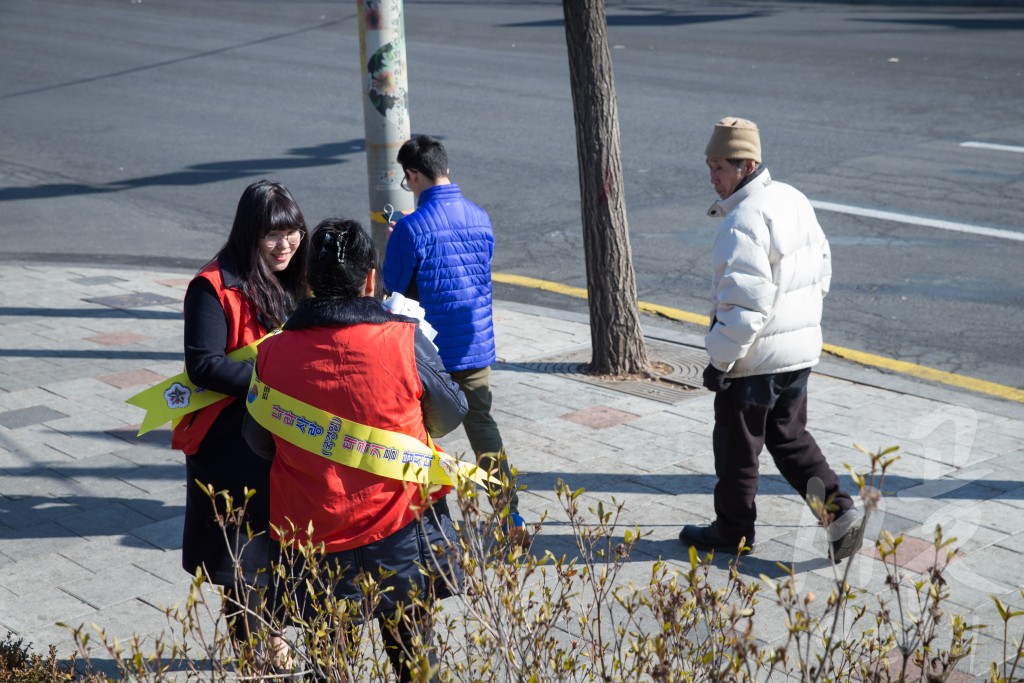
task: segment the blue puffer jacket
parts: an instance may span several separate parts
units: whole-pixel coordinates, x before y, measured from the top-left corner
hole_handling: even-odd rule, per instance
[[[463,197],[455,183],[430,187],[421,193],[416,211],[397,222],[388,240],[382,272],[385,287],[390,292],[397,292],[418,301],[425,311],[427,321],[438,331],[435,341],[447,372],[482,368],[491,365],[495,359],[492,311],[491,259],[493,254],[494,242],[490,219],[484,210]]]

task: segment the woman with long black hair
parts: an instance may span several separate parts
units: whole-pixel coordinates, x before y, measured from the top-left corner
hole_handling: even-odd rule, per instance
[[[227,357],[231,352],[248,345],[280,326],[307,292],[305,269],[305,220],[290,192],[278,183],[262,180],[248,186],[239,200],[232,228],[225,244],[189,284],[184,301],[184,360],[189,379],[198,387],[226,395],[222,400],[185,416],[174,428],[172,446],[186,453],[187,489],[181,565],[187,572],[205,575],[211,582],[224,587],[226,612],[235,643],[248,641],[253,620],[237,616],[244,611],[251,617],[258,604],[253,586],[265,585],[269,546],[269,462],[253,453],[241,435],[246,395],[252,370],[251,364]],[[209,491],[229,493],[234,508],[244,506],[244,515],[224,523],[222,517],[227,511],[223,494],[211,498]],[[246,501],[246,489],[254,493]]]

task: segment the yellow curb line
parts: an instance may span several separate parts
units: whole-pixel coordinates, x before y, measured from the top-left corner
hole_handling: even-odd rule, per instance
[[[1012,387],[915,364],[829,344],[824,344],[823,350],[833,355],[865,365],[882,368],[894,372],[941,383],[1017,402],[1024,403],[1024,391]]]
[[[1024,390],[894,359],[824,343],[823,350],[827,353],[868,366],[875,367],[918,378],[937,382],[1024,404]],[[492,273],[492,279],[497,282],[543,290],[583,299],[589,297],[586,289],[529,277],[502,273]],[[640,301],[637,306],[641,311],[662,316],[669,319],[700,325],[706,327],[710,321],[708,316],[660,305]]]

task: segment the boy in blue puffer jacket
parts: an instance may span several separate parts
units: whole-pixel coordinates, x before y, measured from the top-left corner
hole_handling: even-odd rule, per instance
[[[470,407],[463,424],[479,465],[508,481],[508,540],[526,547],[531,539],[518,509],[518,499],[499,430],[491,414],[490,366],[495,360],[492,308],[491,261],[495,244],[490,220],[486,211],[463,197],[457,184],[450,181],[447,154],[441,142],[429,136],[417,136],[404,143],[396,157],[404,172],[402,187],[414,193],[417,209],[397,222],[388,240],[382,272],[385,289],[418,301],[425,311],[426,321],[438,332],[434,341],[448,373],[465,394]]]

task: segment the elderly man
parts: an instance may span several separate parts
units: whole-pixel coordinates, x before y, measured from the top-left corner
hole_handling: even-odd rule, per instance
[[[718,121],[705,152],[711,182],[719,198],[708,214],[722,219],[716,233],[712,254],[712,319],[705,343],[711,361],[704,373],[704,386],[716,393],[713,444],[717,482],[714,493],[716,520],[707,526],[685,525],[680,534],[682,543],[704,550],[747,552],[754,548],[759,455],[765,445],[787,482],[810,504],[816,498],[824,503],[823,521],[829,542],[828,554],[836,564],[859,549],[863,537],[862,518],[806,427],[808,378],[822,351],[821,304],[831,282],[830,248],[807,198],[792,186],[773,180],[761,161],[761,146],[757,125],[747,120],[730,117]]]

